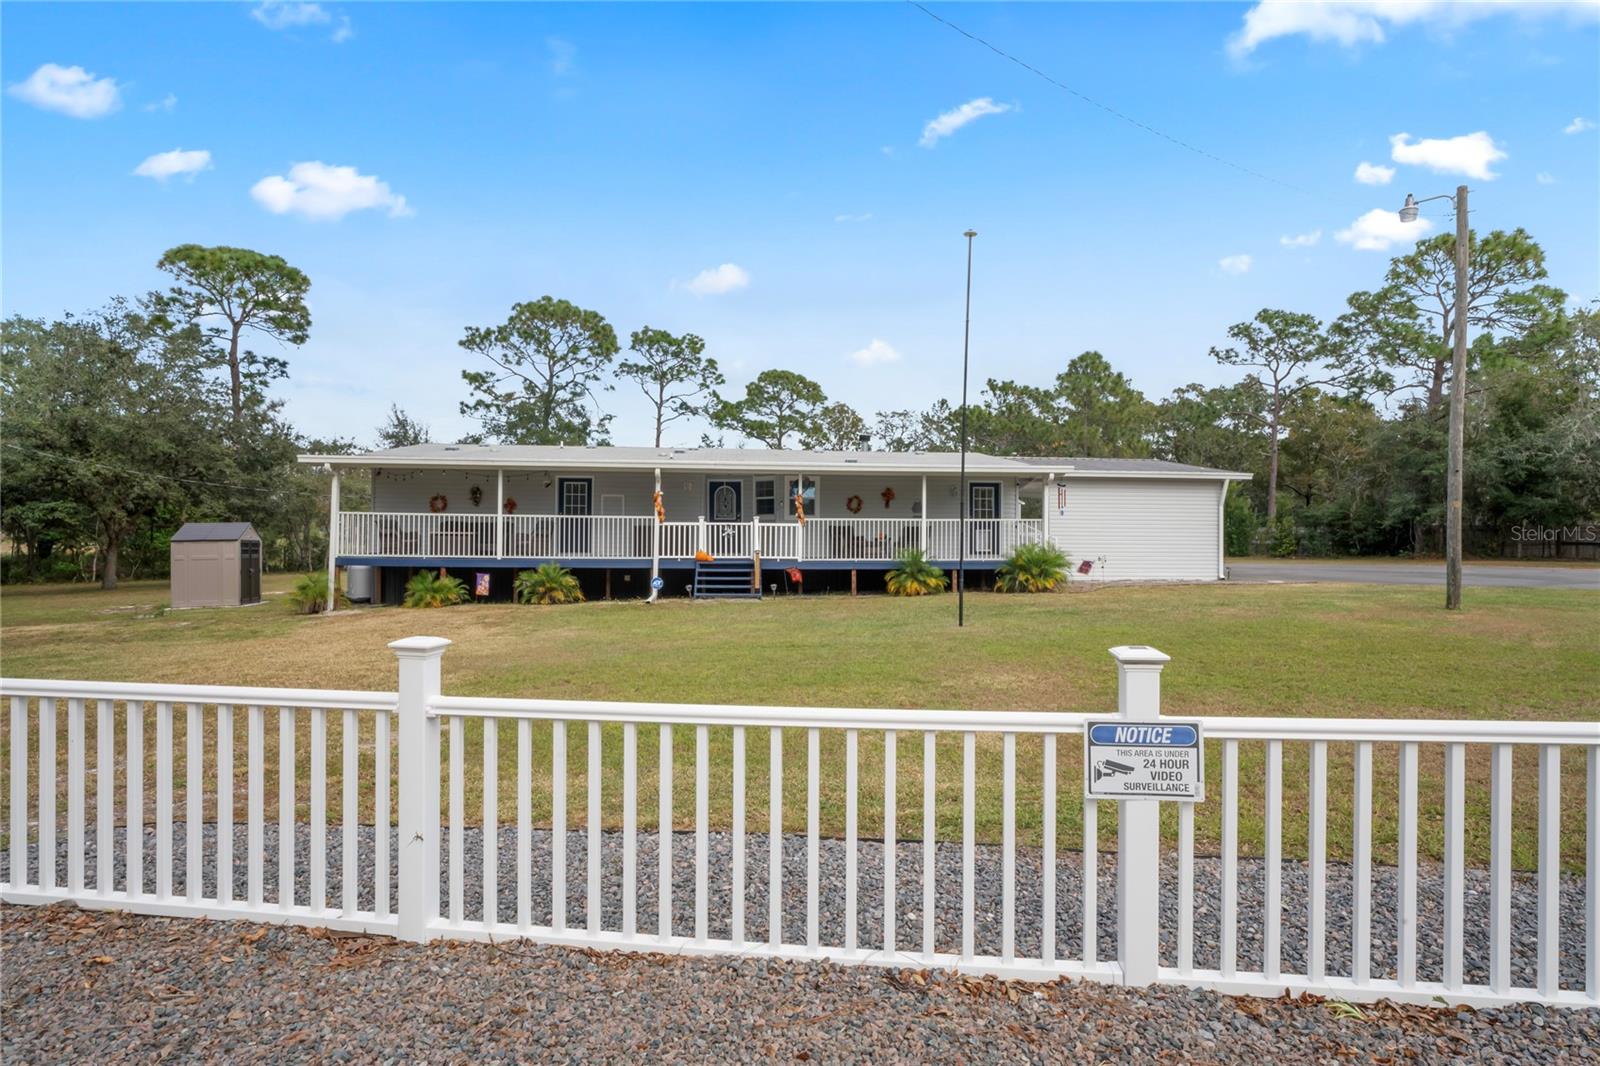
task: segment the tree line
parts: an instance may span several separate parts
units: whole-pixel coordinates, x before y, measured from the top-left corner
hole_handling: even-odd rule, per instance
[[[0,324],[1,477],[0,528],[8,542],[6,580],[151,575],[165,573],[168,537],[186,520],[251,520],[273,568],[315,569],[326,547],[326,489],[319,473],[293,464],[296,452],[352,453],[356,440],[304,436],[288,423],[270,389],[290,372],[285,359],[253,350],[258,338],[292,348],[310,337],[309,278],[281,258],[245,249],[182,245],[159,258],[169,288],[55,320],[13,317]],[[968,447],[995,454],[1159,459],[1251,472],[1255,478],[1230,492],[1225,529],[1230,553],[1390,554],[1437,551],[1443,519],[1454,236],[1440,235],[1395,258],[1373,289],[1352,294],[1334,320],[1271,307],[1229,328],[1208,355],[1240,376],[1226,385],[1190,384],[1150,400],[1100,352],[1082,352],[1045,381],[987,380],[968,412]],[[699,431],[701,445],[947,451],[959,447],[960,408],[944,398],[927,407],[858,412],[797,371],[773,367],[733,390],[701,337],[642,325],[622,342],[602,313],[549,296],[516,304],[503,323],[465,328],[459,347],[472,358],[459,411],[476,424],[467,441],[575,445],[612,443],[608,393],[637,389],[651,415],[644,434],[657,446]],[[1472,238],[1467,314],[1476,334],[1469,358],[1466,484],[1470,547],[1494,553],[1514,525],[1565,527],[1600,515],[1600,315],[1593,306],[1573,310],[1548,279],[1541,247],[1521,229]],[[395,404],[374,436],[379,448],[428,442],[428,426]],[[347,507],[363,507],[363,485],[346,487]]]

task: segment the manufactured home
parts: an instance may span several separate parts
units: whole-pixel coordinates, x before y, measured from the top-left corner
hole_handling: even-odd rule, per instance
[[[961,567],[979,583],[1018,545],[1052,541],[1070,557],[1076,580],[1215,580],[1223,577],[1223,504],[1228,484],[1249,474],[1145,460],[1017,458],[968,453],[965,461],[966,521],[961,514],[962,457],[955,453],[686,448],[426,444],[354,455],[303,455],[299,460],[332,471],[329,568],[374,567],[376,598],[393,603],[406,577],[424,567],[487,575],[495,595],[505,594],[515,571],[555,561],[610,594],[644,594],[658,581],[663,592],[705,595],[835,587],[846,576],[889,570],[903,551],[917,548],[946,570]],[[341,475],[370,477],[371,511],[341,510]]]

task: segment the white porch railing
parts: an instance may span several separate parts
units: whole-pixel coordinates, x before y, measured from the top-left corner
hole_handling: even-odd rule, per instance
[[[651,516],[585,516],[340,512],[337,554],[342,557],[431,559],[651,559],[657,525]],[[960,521],[954,519],[813,518],[804,524],[769,521],[730,523],[670,521],[659,525],[659,550],[662,559],[690,559],[700,550],[719,557],[748,557],[758,549],[765,559],[850,562],[892,562],[902,551],[921,547],[931,559],[956,560],[961,550]],[[1043,539],[1042,523],[1033,519],[969,519],[966,525],[966,559],[989,562],[1006,556],[1017,546]]]
[[[1164,982],[1261,995],[1304,991],[1347,998],[1600,1007],[1600,723],[1203,718],[1213,763],[1204,805],[1178,805],[1176,843],[1163,858],[1157,800],[1123,801],[1118,816],[1114,922],[1100,907],[1099,803],[1080,797],[1082,714],[649,704],[443,696],[439,685],[443,638],[397,640],[398,694],[0,679],[9,710],[9,838],[0,898],[19,905],[66,901],[154,914],[294,923],[389,932],[408,939],[517,937],[583,947],[807,958],[1049,979],[1065,975],[1131,985]],[[1121,716],[1143,722],[1159,717],[1160,652],[1117,647]],[[1537,876],[1513,876],[1512,766],[1519,751],[1538,763],[1526,788],[1537,813]],[[1353,820],[1347,894],[1330,892],[1329,844],[1330,766],[1350,767],[1348,805]],[[692,833],[672,838],[678,730],[693,737]],[[1374,825],[1388,826],[1389,798],[1374,797],[1374,766],[1396,767],[1394,867],[1373,868]],[[1488,819],[1471,836],[1489,854],[1487,876],[1468,866],[1469,780],[1488,774]],[[821,801],[843,790],[842,867],[822,863]],[[999,785],[1000,845],[976,845],[980,751],[986,788]],[[1587,818],[1580,873],[1562,883],[1562,815]],[[1288,818],[1305,818],[1307,869],[1285,881],[1282,854]],[[1437,812],[1444,858],[1436,874],[1418,865],[1424,813]],[[1221,859],[1196,859],[1195,820],[1220,813]],[[468,790],[481,792],[481,867],[467,871]],[[1242,800],[1241,749],[1261,752],[1265,791]],[[1309,788],[1285,802],[1285,752],[1305,756]],[[784,837],[785,796],[803,789],[804,837]],[[1264,860],[1241,857],[1240,822],[1261,825]],[[768,833],[750,834],[750,788],[765,787]],[[329,738],[337,728],[340,782],[330,838]],[[1562,809],[1563,760],[1584,776],[1580,797]],[[1421,797],[1419,766],[1443,764],[1442,793]],[[1081,826],[1081,858],[1061,851],[1061,817]],[[940,805],[960,802],[959,832],[939,840]],[[582,775],[583,814],[568,818],[569,771]],[[500,787],[514,790],[513,825],[500,831]],[[1018,825],[1038,826],[1039,854],[1019,847]],[[264,777],[275,758],[279,780],[271,823]],[[920,905],[905,913],[897,884],[920,887]],[[862,839],[862,800],[881,836]],[[174,789],[185,786],[182,828],[174,823]],[[241,776],[247,802],[242,826],[233,807]],[[805,876],[786,877],[785,845]],[[568,742],[582,744],[584,763],[571,766]],[[215,833],[204,832],[208,800],[215,803]],[[881,773],[881,798],[860,786]],[[653,758],[658,786],[640,786]],[[729,837],[712,860],[711,832]],[[674,851],[694,872],[676,877]],[[917,797],[903,822],[896,804]],[[183,767],[173,766],[181,726]]]

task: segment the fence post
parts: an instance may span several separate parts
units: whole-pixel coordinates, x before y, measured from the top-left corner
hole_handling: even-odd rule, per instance
[[[444,651],[452,642],[446,638],[421,636],[392,641],[388,646],[396,655],[399,671],[397,728],[398,738],[397,782],[398,800],[398,938],[422,943],[433,938],[428,926],[439,917],[439,855],[440,813],[439,808],[440,720],[428,714],[428,703],[441,692],[441,659]]]
[[[1141,986],[1155,983],[1159,962],[1159,867],[1160,849],[1159,800],[1119,800],[1118,823],[1117,892],[1118,959],[1126,985]],[[1127,721],[1153,721],[1160,717],[1160,674],[1170,657],[1149,646],[1118,646],[1109,650],[1118,665],[1118,716]]]

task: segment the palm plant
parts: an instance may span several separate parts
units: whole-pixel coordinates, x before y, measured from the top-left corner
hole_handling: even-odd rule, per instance
[[[1031,593],[1052,591],[1067,580],[1068,557],[1053,544],[1036,543],[1017,546],[996,570],[996,587],[1002,592],[1022,592]]]
[[[918,596],[944,592],[948,585],[948,579],[943,570],[928,561],[921,550],[911,549],[900,554],[895,568],[888,572],[885,579],[888,593],[899,596]]]
[[[288,596],[297,613],[306,614],[317,614],[324,610],[328,601],[328,576],[325,572],[319,571],[299,577]],[[337,608],[349,607],[349,600],[342,589],[337,589]]]
[[[559,604],[583,602],[585,598],[577,578],[568,570],[555,563],[546,563],[536,569],[520,571],[515,575],[514,592],[517,600],[522,603]]]
[[[467,598],[466,585],[458,578],[430,570],[420,570],[408,580],[403,601],[404,606],[416,608],[444,607],[459,604]]]

